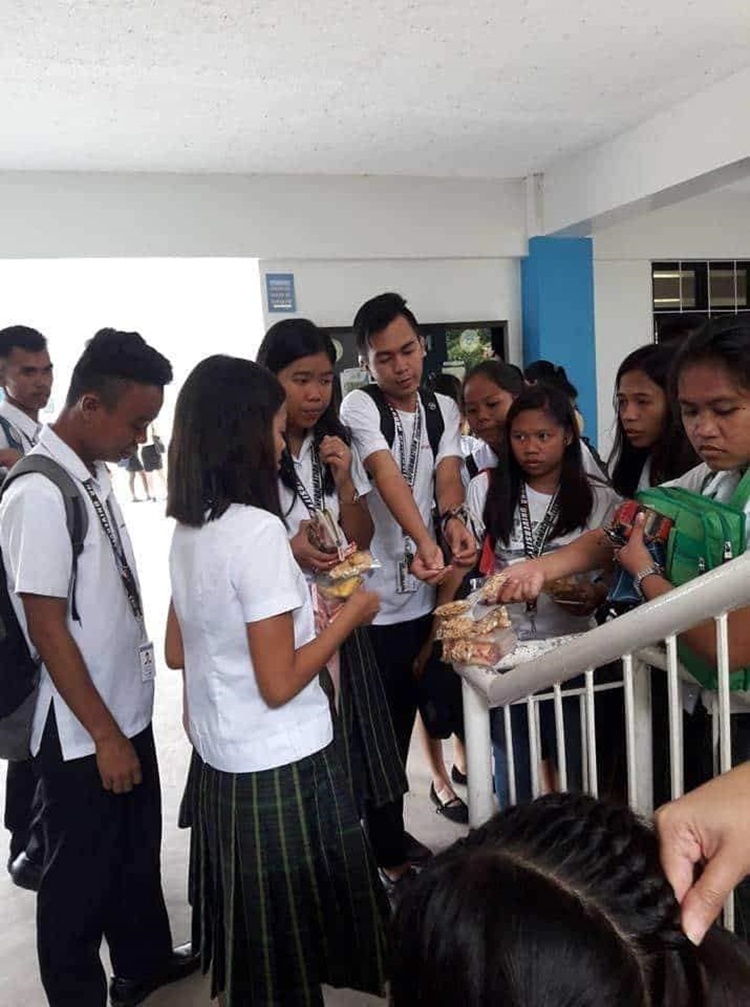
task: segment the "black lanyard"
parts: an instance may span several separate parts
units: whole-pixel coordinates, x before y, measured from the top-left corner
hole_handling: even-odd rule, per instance
[[[105,511],[104,507],[95,490],[92,479],[82,483],[88,494],[101,525],[110,543],[116,563],[117,568],[122,580],[132,612],[140,623],[143,619],[143,611],[137,582],[128,561],[121,541],[115,533],[112,525],[117,523],[108,501],[109,517]]]
[[[324,480],[323,467],[317,447],[311,443],[310,450],[313,485],[313,494],[312,498],[300,477],[295,464],[295,479],[299,496],[311,517],[324,509]]]
[[[415,416],[411,446],[409,454],[407,459],[405,433],[399,412],[391,406],[394,422],[399,443],[400,465],[401,473],[413,491],[419,466],[419,459],[421,451],[422,427],[422,414],[419,399],[417,399],[417,406]]]
[[[528,498],[525,483],[522,483],[520,491],[519,508],[525,555],[529,558],[537,558],[542,555],[547,542],[559,515],[559,508],[558,492],[556,491],[549,503],[544,517],[538,526],[535,535],[533,532]]]

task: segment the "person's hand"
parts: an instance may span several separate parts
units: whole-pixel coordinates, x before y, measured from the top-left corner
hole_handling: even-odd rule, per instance
[[[117,794],[127,793],[140,784],[142,779],[139,759],[131,742],[121,732],[116,731],[96,743],[96,761],[104,789]]]
[[[496,601],[504,604],[518,602],[528,602],[536,600],[544,587],[546,577],[542,566],[538,558],[514,564],[505,569],[506,578],[500,587]]]
[[[350,597],[345,604],[341,612],[346,612],[351,615],[356,626],[369,625],[373,620],[380,610],[381,600],[379,595],[375,592],[367,590],[363,587],[359,587]]]
[[[636,519],[627,544],[614,553],[620,565],[634,577],[641,572],[654,564],[654,561],[645,545],[644,534],[645,519],[643,514],[639,514]]]
[[[411,563],[410,571],[417,579],[434,586],[438,585],[443,582],[452,570],[451,566],[446,566],[441,548],[432,540],[428,540],[417,548],[417,552]]]
[[[587,580],[581,580],[575,584],[575,596],[556,597],[554,593],[548,592],[553,601],[570,614],[577,617],[583,617],[592,615],[604,601],[607,593],[604,585],[593,583]]]
[[[445,531],[445,538],[451,553],[452,559],[456,566],[470,568],[475,564],[478,548],[473,534],[459,518],[452,518],[446,522]]]
[[[302,569],[316,573],[326,572],[331,569],[340,561],[336,554],[325,553],[315,548],[310,542],[308,536],[309,520],[302,520],[297,533],[289,542],[295,559]]]
[[[655,817],[663,867],[682,909],[682,929],[694,944],[699,944],[718,915],[732,890],[750,871],[750,763],[745,763],[658,810]],[[703,863],[705,867],[696,881],[694,868]]]
[[[318,447],[319,455],[322,464],[329,467],[337,489],[351,477],[352,453],[349,447],[341,438],[329,435],[323,438]]]

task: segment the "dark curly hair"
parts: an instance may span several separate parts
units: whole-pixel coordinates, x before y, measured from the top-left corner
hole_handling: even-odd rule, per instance
[[[581,794],[553,794],[505,811],[434,859],[404,893],[394,915],[391,996],[392,1007],[483,1007],[496,1004],[505,1007],[644,1007],[703,1007],[746,1003],[750,967],[726,945],[718,951],[710,938],[696,949],[679,929],[680,908],[660,865],[658,843],[653,830],[629,810]]]
[[[129,383],[149,385],[162,388],[172,381],[173,373],[169,360],[148,344],[139,333],[105,328],[98,331],[88,343],[74,368],[65,405],[70,408],[86,393],[96,392],[108,408],[113,409]]]

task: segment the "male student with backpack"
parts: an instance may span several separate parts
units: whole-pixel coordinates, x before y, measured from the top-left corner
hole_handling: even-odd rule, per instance
[[[42,455],[58,463],[75,482],[86,509],[87,531],[73,580],[73,553],[63,495],[52,480],[37,472],[19,477],[5,490],[0,507],[0,544],[16,614],[42,664],[30,742],[40,780],[46,855],[37,903],[37,943],[41,975],[50,1007],[106,1007],[108,985],[99,955],[102,938],[106,937],[115,974],[108,990],[113,1007],[134,1007],[160,986],[180,979],[199,965],[189,946],[173,950],[160,873],[161,795],[152,728],[154,653],[147,632],[131,544],[104,464],[125,458],[138,448],[162,405],[164,386],[173,378],[170,363],[137,334],[104,329],[91,340],[75,368],[65,405],[55,424],[44,429],[29,458]]]
[[[53,372],[45,337],[35,329],[22,325],[14,325],[0,330],[0,387],[4,393],[0,404],[0,482],[7,470],[36,445],[41,428],[39,413],[47,404],[51,393]],[[36,815],[38,808],[35,804],[37,781],[32,760],[9,761],[6,780],[5,825],[10,834],[8,870],[14,883],[20,887],[37,891],[43,863],[43,839]]]
[[[348,394],[340,412],[374,485],[367,499],[375,529],[371,548],[382,567],[373,574],[371,587],[381,595],[381,611],[368,631],[380,666],[400,753],[405,764],[417,708],[417,688],[413,666],[430,632],[436,585],[444,578],[447,568],[432,519],[435,506],[450,564],[471,567],[477,546],[465,522],[459,408],[445,396],[420,391],[425,348],[415,317],[400,294],[384,293],[363,304],[353,321],[357,347],[374,384]],[[429,853],[403,831],[403,800],[368,813],[366,827],[387,887],[396,884],[409,870],[409,862]]]

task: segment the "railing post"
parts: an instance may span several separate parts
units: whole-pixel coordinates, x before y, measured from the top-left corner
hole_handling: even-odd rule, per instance
[[[635,761],[636,773],[635,787],[636,803],[635,810],[642,814],[649,815],[653,812],[653,758],[652,723],[651,667],[634,658],[633,665],[633,680]]]
[[[464,715],[468,790],[469,823],[472,828],[477,828],[490,818],[496,810],[492,786],[492,760],[489,709],[485,700],[466,680],[462,678],[462,691]]]

